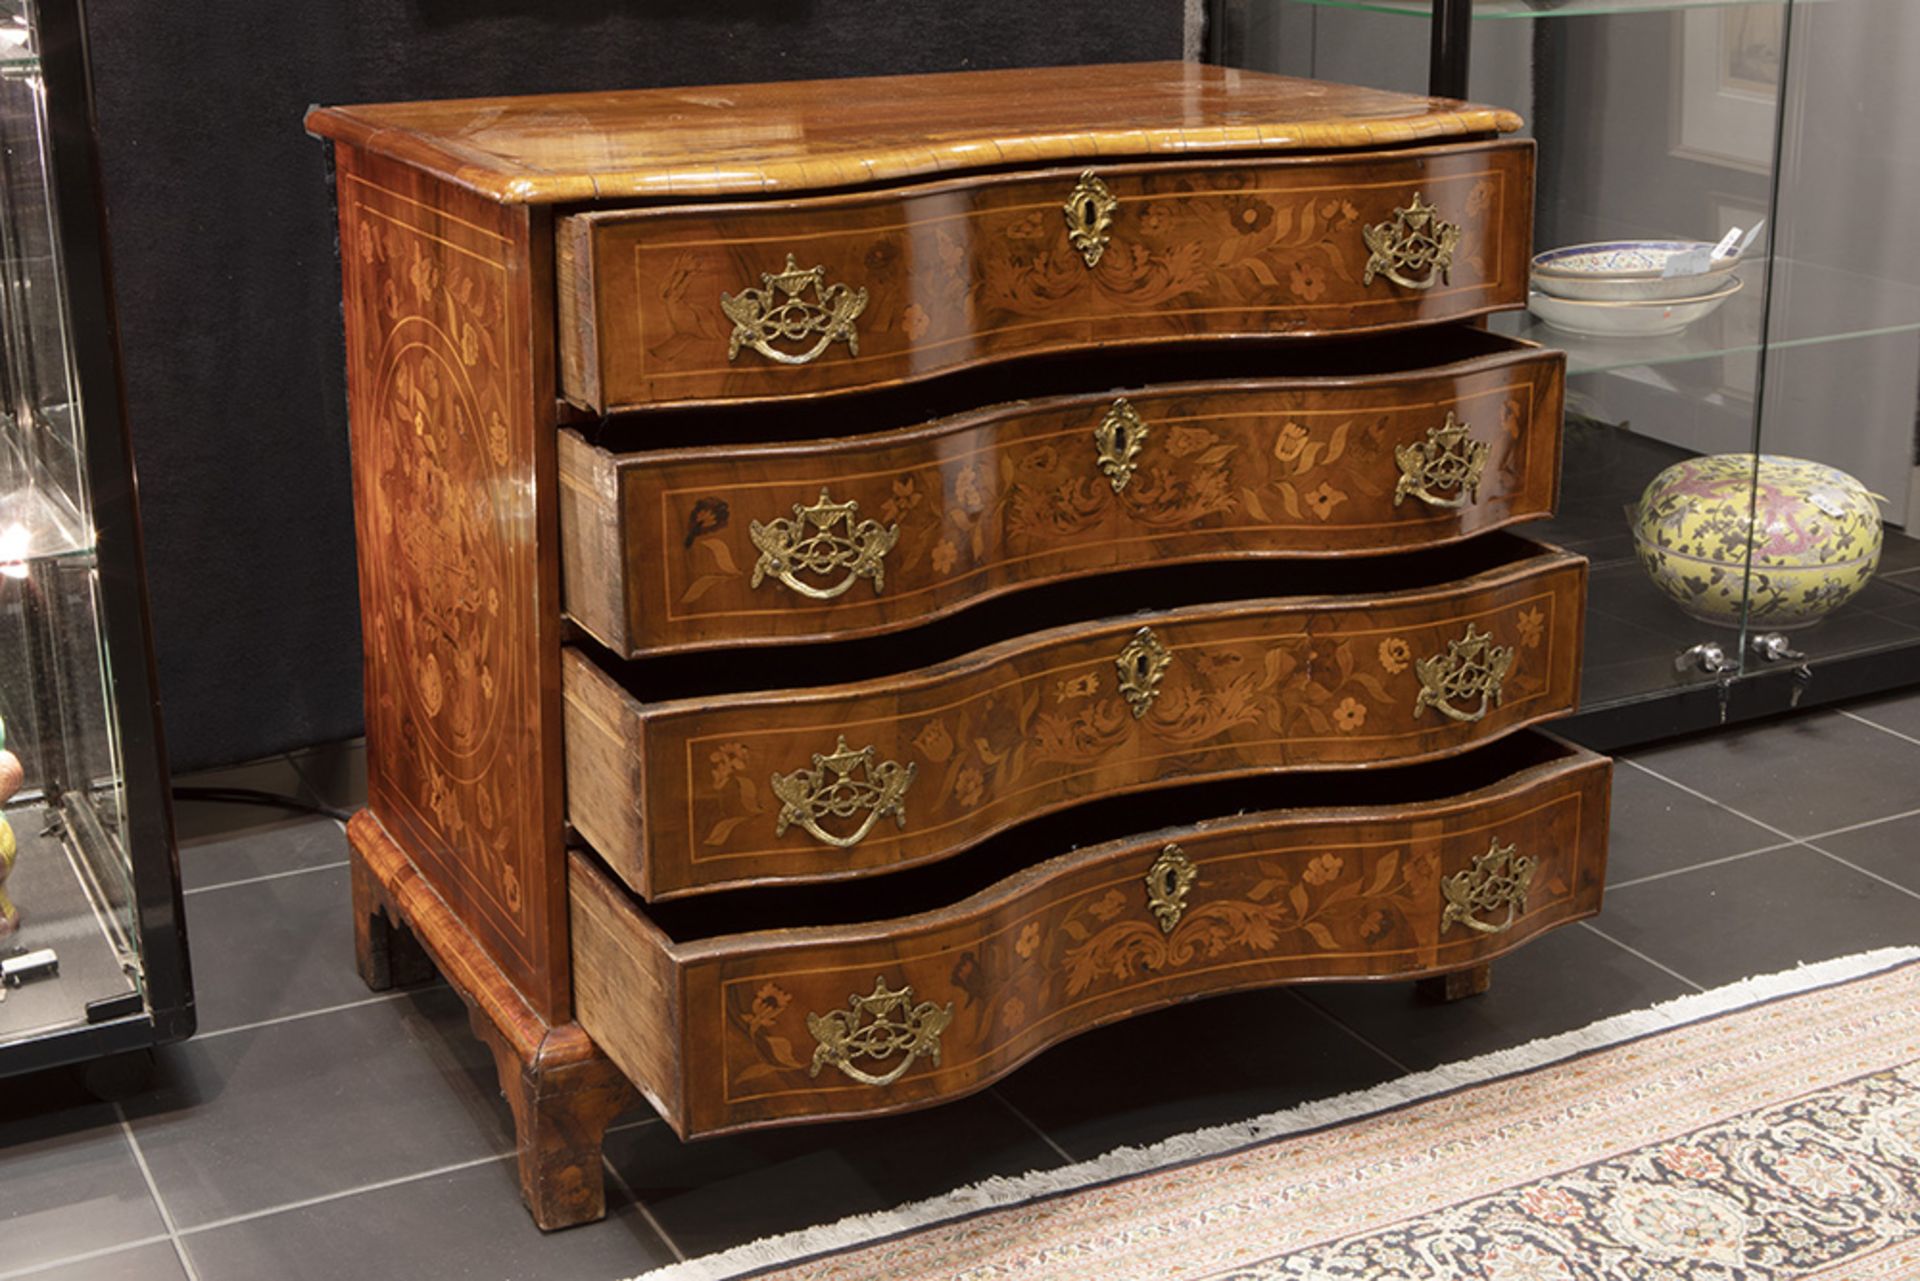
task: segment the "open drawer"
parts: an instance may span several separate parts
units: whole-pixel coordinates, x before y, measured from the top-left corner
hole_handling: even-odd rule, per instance
[[[1234,558],[1340,556],[1439,545],[1552,512],[1559,469],[1564,355],[1463,325],[1369,341],[1197,359],[1130,361],[1122,389],[1004,403],[897,430],[822,440],[617,451],[565,430],[559,444],[564,601],[568,616],[612,650],[629,655],[867,635],[915,626],[1009,590],[1140,564]],[[646,444],[645,424],[605,435]],[[1152,382],[1163,371],[1183,381]]]
[[[577,1019],[683,1138],[790,1121],[887,1112],[952,1098],[982,1087],[1049,1045],[1091,1027],[1183,999],[1286,981],[1419,976],[1469,967],[1600,907],[1606,848],[1611,762],[1549,737],[1527,733],[1452,761],[1369,774],[1199,789],[1192,801],[1227,813],[1259,796],[1269,805],[1312,801],[1314,808],[1275,808],[1104,841],[1028,866],[1039,839],[1072,843],[1059,822],[953,863],[809,896],[790,891],[739,905],[723,897],[647,908],[582,852],[569,865]]]
[[[563,725],[569,816],[576,830],[630,886],[651,899],[751,884],[839,879],[947,857],[1016,822],[1086,800],[1201,778],[1398,763],[1452,754],[1571,710],[1576,704],[1587,562],[1579,556],[1498,533],[1452,548],[1359,562],[1199,566],[1164,572],[1153,589],[1133,578],[1080,584],[1099,612],[1062,587],[1042,601],[1007,601],[1021,635],[906,671],[874,641],[848,655],[789,651],[765,660],[707,659],[701,688],[729,679],[740,692],[681,699],[636,692],[580,649],[563,654]],[[803,683],[850,670],[871,674],[851,682]],[[681,682],[663,677],[652,688],[671,692]],[[1073,621],[1044,628],[1050,610]],[[1115,618],[1122,605],[1154,606]]]
[[[1323,336],[1425,325],[1525,304],[1531,238],[1533,143],[1493,139],[1435,146],[1177,163],[1120,163],[995,173],[839,195],[598,209],[561,218],[556,226],[562,385],[567,399],[598,413],[660,405],[725,403],[884,386],[1002,358],[1136,343],[1263,335]]]

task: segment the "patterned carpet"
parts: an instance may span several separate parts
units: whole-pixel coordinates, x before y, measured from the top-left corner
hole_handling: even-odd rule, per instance
[[[1756,1281],[1817,1276],[1824,1281],[1920,1278],[1920,954],[1882,952],[1737,985],[1354,1096],[1062,1170],[969,1189],[942,1200],[766,1242],[648,1275],[650,1281],[750,1276],[775,1281],[941,1281],[987,1277],[1017,1281],[1613,1281]]]

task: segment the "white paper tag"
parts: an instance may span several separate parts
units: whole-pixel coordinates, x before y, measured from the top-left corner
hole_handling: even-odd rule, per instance
[[[1667,278],[1705,273],[1710,268],[1712,249],[1703,245],[1695,249],[1669,256],[1663,264],[1662,277]]]
[[[1725,248],[1725,241],[1715,252],[1715,258],[1728,257],[1738,257],[1743,256],[1756,239],[1763,228],[1766,220],[1762,219],[1750,230],[1745,233],[1730,253],[1723,252]]]

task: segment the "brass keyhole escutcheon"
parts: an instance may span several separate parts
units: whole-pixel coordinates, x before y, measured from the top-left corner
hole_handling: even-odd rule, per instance
[[[1110,239],[1111,228],[1118,201],[1103,181],[1090,169],[1081,175],[1078,183],[1062,207],[1071,245],[1081,255],[1086,266],[1090,269],[1097,265]]]
[[[1145,878],[1149,907],[1163,932],[1170,935],[1184,914],[1187,896],[1198,876],[1198,869],[1177,845],[1169,843],[1152,864]]]
[[[1120,691],[1129,704],[1136,719],[1143,717],[1159,695],[1162,677],[1171,660],[1171,654],[1150,627],[1141,627],[1115,659]]]
[[[1106,476],[1115,494],[1124,491],[1135,473],[1138,457],[1147,444],[1151,428],[1125,397],[1115,400],[1094,431],[1097,467]]]

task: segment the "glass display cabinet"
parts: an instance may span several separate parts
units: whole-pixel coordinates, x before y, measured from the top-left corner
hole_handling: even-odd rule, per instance
[[[192,1031],[192,1003],[157,705],[132,468],[121,404],[81,16],[71,1],[0,0],[0,510],[0,802],[0,1075],[179,1039]]]
[[[1529,312],[1495,318],[1494,327],[1568,352],[1568,412],[1559,515],[1529,532],[1586,554],[1592,564],[1581,736],[1607,747],[1920,681],[1920,261],[1906,246],[1920,200],[1920,5],[1891,0],[1215,0],[1209,53],[1223,64],[1406,90],[1425,86],[1519,109],[1539,144],[1534,249],[1609,248],[1536,265]],[[1670,266],[1658,242],[1700,242],[1706,247]]]

